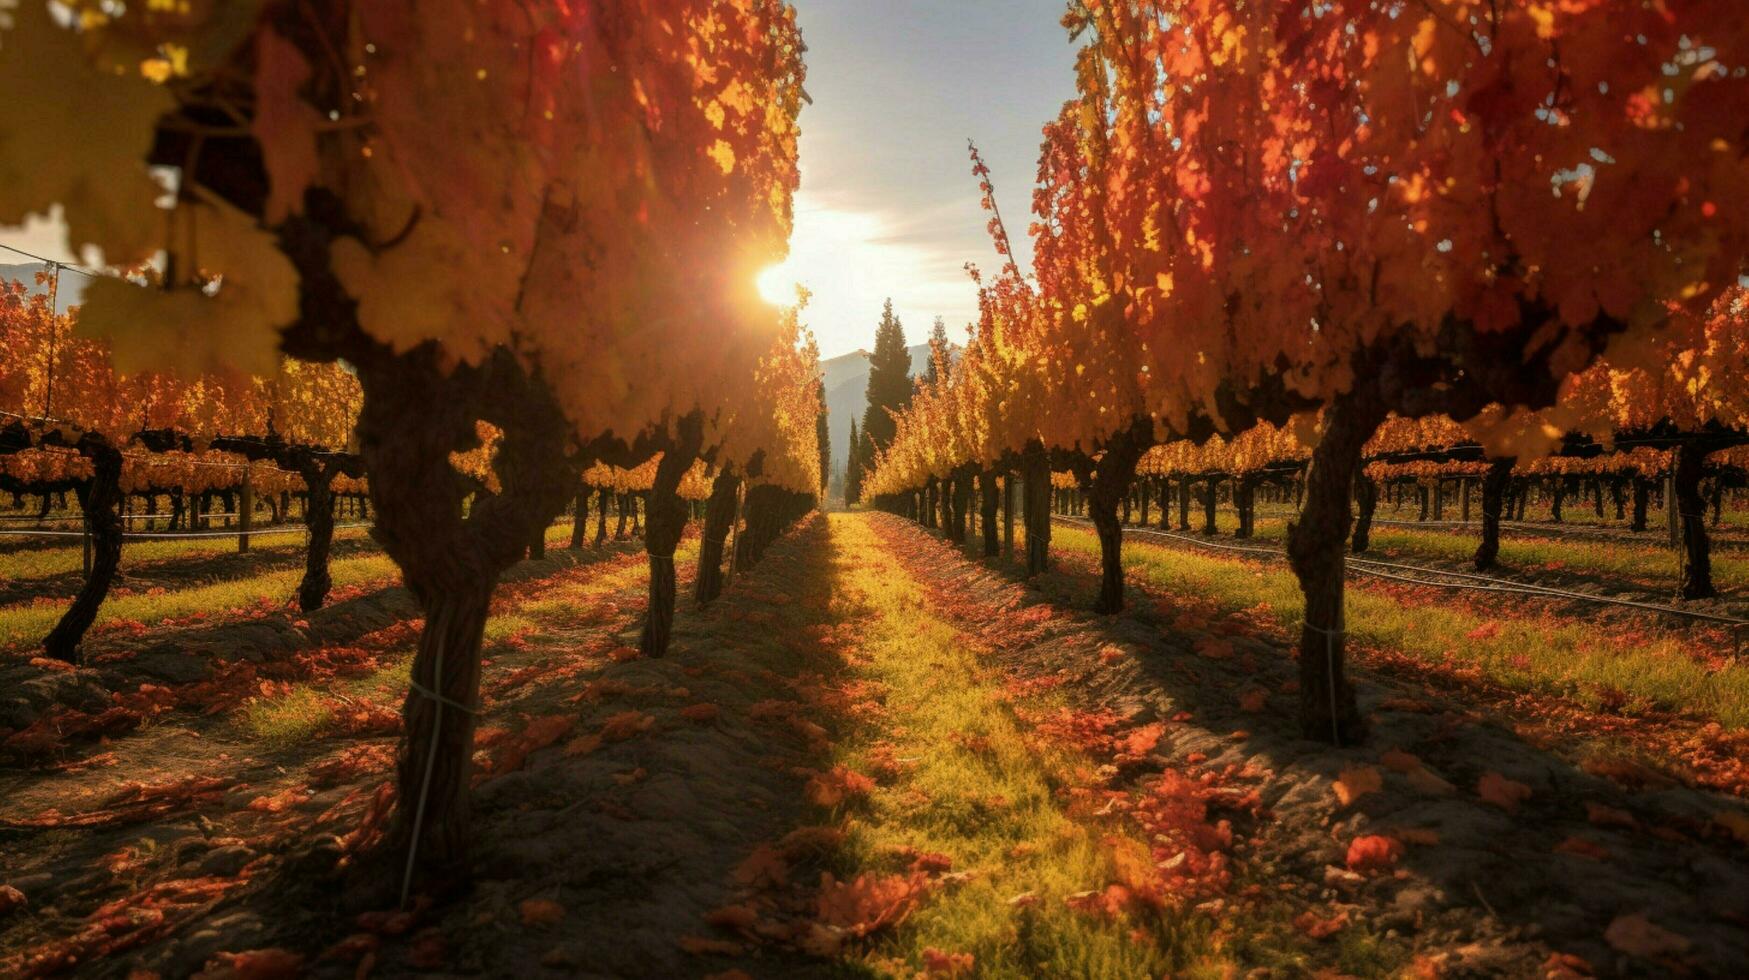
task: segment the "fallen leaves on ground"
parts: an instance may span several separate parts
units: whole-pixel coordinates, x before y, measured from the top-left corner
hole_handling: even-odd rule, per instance
[[[1342,770],[1338,778],[1333,782],[1332,787],[1341,807],[1348,807],[1364,795],[1382,790],[1383,785],[1382,778],[1377,769],[1369,765],[1363,765]]]
[[[1324,939],[1340,931],[1349,924],[1347,913],[1341,912],[1327,918],[1319,915],[1316,910],[1308,909],[1293,919],[1293,924],[1296,929],[1311,939]]]
[[[196,975],[196,980],[293,980],[303,975],[304,956],[282,949],[275,948],[233,953],[221,953],[208,962],[206,969]]]
[[[554,925],[562,921],[567,913],[563,905],[551,899],[541,898],[531,898],[522,901],[518,906],[519,917],[525,926],[542,927]]]
[[[1533,792],[1528,785],[1510,779],[1495,771],[1488,771],[1479,778],[1476,790],[1478,795],[1485,801],[1511,813],[1516,812],[1519,803],[1530,798]]]
[[[874,779],[839,763],[827,772],[814,774],[809,778],[805,788],[805,795],[812,802],[823,807],[833,807],[847,800],[865,798],[876,786]]]
[[[922,954],[925,975],[955,977],[969,975],[973,972],[975,961],[973,953],[955,953],[945,952],[933,947],[927,947]]]
[[[1667,956],[1679,956],[1687,952],[1692,943],[1685,937],[1653,923],[1642,912],[1617,916],[1605,931],[1604,938],[1611,947],[1629,955],[1647,959],[1655,959]]]
[[[1350,844],[1346,854],[1345,863],[1350,870],[1362,873],[1385,870],[1395,865],[1404,852],[1404,844],[1397,838],[1384,835],[1364,835],[1355,838]]]
[[[861,874],[848,881],[839,881],[829,872],[823,872],[816,901],[816,919],[821,924],[860,937],[900,923],[909,915],[928,889],[927,877],[920,873],[904,875]]]

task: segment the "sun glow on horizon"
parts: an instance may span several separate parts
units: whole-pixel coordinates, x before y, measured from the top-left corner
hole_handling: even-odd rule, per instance
[[[943,315],[954,332],[976,316],[976,289],[963,271],[964,256],[949,253],[912,239],[911,230],[889,214],[831,206],[804,191],[797,194],[795,225],[787,258],[758,271],[753,282],[762,300],[780,308],[796,305],[798,286],[807,290],[808,304],[802,318],[819,340],[822,356],[827,358],[870,346],[886,298],[891,297],[912,342],[920,342],[935,315]]]

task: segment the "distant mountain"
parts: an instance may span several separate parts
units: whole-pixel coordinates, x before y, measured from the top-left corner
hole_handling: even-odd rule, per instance
[[[833,465],[841,473],[848,460],[849,430],[853,419],[860,429],[864,412],[867,406],[866,393],[869,371],[869,351],[860,350],[821,362],[829,419]],[[930,355],[928,343],[908,347],[911,363],[911,375],[915,378],[926,373]]]
[[[47,294],[47,288],[35,286],[35,274],[47,268],[43,263],[30,262],[19,264],[0,264],[0,282],[19,281],[25,285],[29,294]],[[59,284],[57,303],[63,311],[69,306],[81,302],[89,277],[78,273],[63,272]]]

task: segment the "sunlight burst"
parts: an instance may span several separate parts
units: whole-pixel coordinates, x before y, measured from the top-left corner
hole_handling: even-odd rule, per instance
[[[796,305],[797,300],[797,291],[799,284],[789,262],[785,261],[765,268],[757,276],[756,285],[761,298],[768,303],[780,307]]]

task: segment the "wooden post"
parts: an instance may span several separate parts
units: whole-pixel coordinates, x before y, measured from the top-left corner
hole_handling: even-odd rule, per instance
[[[253,520],[254,500],[251,477],[252,465],[245,463],[238,505],[239,518],[238,553],[245,553],[249,551]]]

